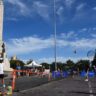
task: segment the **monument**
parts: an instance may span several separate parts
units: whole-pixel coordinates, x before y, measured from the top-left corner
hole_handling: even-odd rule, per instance
[[[3,6],[3,2],[4,1],[0,0],[0,53],[2,53],[2,46],[3,42],[1,41],[3,41],[2,39],[3,35],[2,37],[3,32],[2,34],[3,30],[3,13],[4,7]]]
[[[3,0],[0,0],[0,57],[2,57],[4,61],[4,65],[3,68],[4,66],[4,71],[12,71],[11,67],[10,69],[10,64],[8,59],[6,55],[5,49],[5,45],[3,41],[3,21],[4,7]]]

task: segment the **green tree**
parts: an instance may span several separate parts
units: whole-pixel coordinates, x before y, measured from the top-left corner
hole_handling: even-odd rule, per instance
[[[10,60],[10,67],[14,69],[16,69],[17,63],[19,63],[22,69],[24,67],[25,63],[23,61],[19,60]]]
[[[45,63],[41,63],[41,64],[45,69],[49,69],[50,68],[50,64],[43,62]]]
[[[55,62],[51,62],[53,63],[49,66],[51,66],[51,71],[55,71]]]
[[[96,67],[96,50],[95,48],[95,53],[92,63],[93,67],[95,65]]]
[[[88,65],[89,67],[90,62],[89,64],[89,60],[81,60],[76,63],[76,64],[80,71],[85,70]]]
[[[70,69],[74,67],[75,63],[71,60],[67,60],[66,63],[67,68]]]
[[[64,70],[64,64],[61,62],[57,62],[57,68],[61,70]]]

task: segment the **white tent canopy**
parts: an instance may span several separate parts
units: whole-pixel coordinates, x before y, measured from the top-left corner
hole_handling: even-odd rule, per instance
[[[34,61],[33,61],[29,64],[24,66],[27,67],[42,67],[42,65],[38,64]]]

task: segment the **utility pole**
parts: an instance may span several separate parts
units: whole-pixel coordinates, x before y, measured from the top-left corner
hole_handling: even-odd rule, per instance
[[[56,42],[57,44],[56,40],[57,42],[56,37],[56,30],[57,32],[56,25],[56,1],[54,0],[54,52],[55,64],[55,72],[57,69],[57,49]]]

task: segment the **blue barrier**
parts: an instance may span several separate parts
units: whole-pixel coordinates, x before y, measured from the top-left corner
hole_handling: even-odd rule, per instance
[[[62,76],[63,77],[68,77],[68,72],[67,71],[63,71]]]
[[[95,75],[96,74],[92,71],[89,71],[88,74],[89,77],[94,77]],[[84,71],[83,70],[80,74],[81,77],[85,77],[86,76],[86,72]]]
[[[58,72],[55,72],[57,78],[61,77],[61,72],[57,71]]]
[[[86,76],[86,72],[85,71],[81,71],[80,75],[81,77],[85,77]]]
[[[95,73],[93,71],[89,71],[88,76],[90,77],[94,77],[95,75]]]
[[[53,71],[52,74],[52,78],[57,78],[64,77],[68,77],[68,72],[67,71],[63,71],[62,73],[59,71]]]
[[[52,77],[55,78],[56,77],[55,72],[54,70],[52,73]]]
[[[52,73],[52,77],[55,78],[57,78],[61,77],[61,72],[57,71],[53,71]]]

